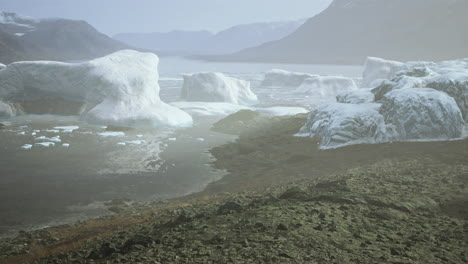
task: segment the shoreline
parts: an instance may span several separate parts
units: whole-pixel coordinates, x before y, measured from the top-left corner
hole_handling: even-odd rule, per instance
[[[252,213],[260,218],[273,215],[274,210],[281,212],[290,207],[302,211],[305,205],[315,207],[319,212],[332,210],[337,216],[347,212],[358,218],[364,217],[359,210],[376,209],[381,215],[375,219],[383,218],[395,225],[402,219],[412,219],[417,222],[431,223],[429,216],[437,219],[437,224],[455,222],[454,228],[468,227],[468,212],[463,213],[460,208],[468,199],[468,189],[463,182],[468,182],[468,140],[440,142],[409,142],[351,146],[330,150],[319,150],[315,139],[294,137],[292,132],[306,119],[304,115],[285,118],[272,118],[263,122],[258,122],[242,131],[236,141],[215,147],[210,151],[215,158],[213,166],[217,169],[225,169],[229,172],[220,180],[210,183],[203,191],[185,196],[163,201],[129,204],[118,201],[113,205],[119,213],[111,216],[66,226],[57,227],[22,234],[17,238],[9,241],[10,249],[8,257],[0,256],[0,263],[18,263],[52,255],[62,255],[57,259],[65,263],[73,254],[82,263],[118,258],[139,259],[133,253],[143,249],[157,249],[164,244],[151,246],[145,242],[141,247],[121,248],[116,234],[123,231],[126,240],[156,231],[154,227],[161,230],[147,239],[154,241],[168,233],[183,239],[201,241],[206,248],[210,248],[216,232],[221,233],[220,238],[215,238],[218,244],[232,246],[236,239],[225,232],[220,219],[231,218],[231,222],[223,222],[228,226],[237,223]],[[291,227],[297,224],[280,217],[284,223],[274,223],[272,227],[268,222],[261,222],[266,236],[272,232],[281,234],[310,226],[307,222],[301,222],[302,227]],[[292,246],[291,253],[278,252],[275,256],[266,257],[272,262],[295,263],[301,255],[301,249]],[[266,238],[252,230],[257,224],[252,222],[253,228],[246,224],[246,230],[254,233],[236,233],[250,243],[262,248],[263,244],[254,240]],[[197,263],[213,259],[214,255],[196,255],[185,252],[186,261],[192,260]],[[195,222],[218,231],[201,236],[191,232],[196,230]],[[104,243],[115,243],[117,249],[113,253],[101,255]],[[327,230],[314,230],[324,242],[329,238],[320,236]],[[342,220],[326,217],[327,225]],[[29,246],[15,249],[14,245],[26,242]],[[377,191],[384,191],[380,200],[374,196]],[[413,183],[417,187],[412,194],[408,190]],[[169,262],[173,256],[168,253],[163,255]],[[409,183],[402,175],[412,175]],[[421,257],[429,248],[421,247]],[[97,254],[94,258],[85,258],[93,253]],[[464,245],[457,242],[457,251]],[[281,224],[287,229],[278,231]],[[386,192],[394,193],[388,198]],[[444,174],[447,179],[438,179]],[[377,229],[382,227],[372,222]],[[252,254],[261,254],[253,249]],[[363,188],[366,184],[374,188]],[[273,249],[262,249],[268,253]],[[397,256],[390,254],[386,259]],[[184,231],[193,235],[183,235]],[[359,241],[363,238],[353,238]]]

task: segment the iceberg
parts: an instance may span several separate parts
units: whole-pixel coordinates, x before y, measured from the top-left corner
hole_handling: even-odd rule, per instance
[[[463,131],[464,123],[461,112],[454,99],[445,93],[433,89],[425,88],[416,88],[414,89],[405,89],[395,90],[385,95],[382,101],[382,105],[380,112],[384,117],[386,124],[393,126],[399,140],[438,139],[451,139],[461,137]]]
[[[365,62],[363,75],[362,86],[364,88],[370,88],[375,81],[383,79],[388,80],[393,79],[396,75],[396,73],[405,68],[405,64],[401,62],[385,60],[380,58],[368,57]]]
[[[21,149],[28,150],[32,149],[33,145],[29,144],[26,144],[22,146]]]
[[[221,73],[205,72],[203,73],[199,73],[184,75],[184,82],[181,94],[181,100],[193,102],[222,102],[243,105],[251,105],[258,102],[258,98],[252,91],[250,88],[250,82],[227,76]]]
[[[380,104],[373,103],[371,104],[353,104],[331,103],[327,103],[319,106],[309,114],[307,121],[296,136],[314,137],[321,138],[321,148],[335,148],[353,144],[366,143],[375,143],[387,141],[388,137],[387,127],[384,121],[384,117],[379,112]]]
[[[336,99],[338,103],[359,104],[370,103],[374,102],[375,95],[374,97],[374,95],[370,89],[362,89],[354,91],[348,92],[347,92],[336,95]]]
[[[329,97],[335,98],[337,94],[345,92],[357,90],[358,88],[355,83],[353,79],[344,77],[336,76],[318,76],[311,78],[305,79],[301,85],[296,90],[297,93],[302,93],[307,94],[311,96],[324,98]]]
[[[56,107],[58,112],[68,112],[71,104],[80,105],[74,114],[80,115],[81,119],[90,123],[120,126],[149,127],[174,126],[188,126],[192,124],[192,118],[184,112],[161,101],[159,95],[160,88],[158,82],[159,76],[157,71],[159,59],[155,54],[127,50],[123,50],[101,58],[81,63],[70,63],[43,61],[27,62],[18,62],[10,64],[5,69],[0,71],[0,100],[6,98],[10,101],[15,102],[29,101],[41,105],[51,98],[67,103],[54,105],[50,107]],[[34,107],[32,111],[26,113],[34,113]]]
[[[296,88],[300,86],[306,79],[311,78],[317,77],[318,75],[309,74],[307,73],[291,72],[279,69],[275,69],[265,74],[264,80],[262,81],[261,86],[266,87],[289,87]]]

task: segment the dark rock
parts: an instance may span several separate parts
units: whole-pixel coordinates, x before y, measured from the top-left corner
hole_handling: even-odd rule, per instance
[[[91,252],[88,256],[89,259],[96,259],[94,260],[106,258],[114,253],[118,252],[118,251],[115,246],[114,246],[109,243],[104,243],[100,248]]]
[[[298,187],[292,187],[279,196],[280,199],[289,199],[300,200],[304,200],[308,198],[308,197],[307,193],[300,188]]]
[[[217,212],[222,215],[228,214],[232,212],[239,211],[240,211],[243,209],[241,205],[239,203],[231,201],[230,201],[228,202],[227,202],[219,208]]]
[[[280,223],[277,227],[277,230],[286,231],[290,229],[286,226],[286,225],[281,223],[281,225]]]

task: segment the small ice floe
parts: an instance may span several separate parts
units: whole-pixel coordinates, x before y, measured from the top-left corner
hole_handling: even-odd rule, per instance
[[[144,136],[140,134],[135,136],[138,138],[142,138]]]
[[[53,142],[42,142],[40,143],[36,143],[34,144],[40,146],[44,147],[48,147],[55,146],[55,143]]]
[[[145,143],[147,141],[143,140],[132,140],[134,141],[130,141],[120,142],[116,144],[123,146],[130,145],[140,145]]]
[[[62,147],[67,148],[71,147],[69,146],[71,145],[67,143],[63,143],[62,146]]]
[[[120,132],[108,131],[109,132],[104,132],[98,133],[99,136],[104,137],[118,137],[125,136],[125,133],[124,132]]]
[[[56,142],[57,143],[61,142],[60,136],[56,136],[49,139],[51,142]]]
[[[26,144],[22,146],[21,149],[28,150],[32,149],[32,146],[34,146],[30,144]]]
[[[206,140],[203,138],[197,138],[196,140],[200,142],[204,142]]]
[[[32,136],[36,136],[38,134],[36,132],[32,132],[31,134]]]
[[[168,141],[172,141],[173,142],[177,141],[177,138],[169,138]]]
[[[47,132],[50,133],[59,133],[60,131],[61,130],[53,129],[44,130]]]
[[[58,127],[54,127],[54,129],[60,130],[65,133],[70,133],[74,131],[74,130],[78,130],[79,128],[79,126],[56,126]]]
[[[27,125],[23,125],[23,126],[18,127],[21,129],[26,129],[29,127]]]
[[[36,138],[34,139],[40,141],[43,140],[49,140],[49,138],[44,136],[41,136]]]
[[[25,33],[14,33],[15,36],[21,37],[25,35]]]
[[[0,124],[3,124],[5,126],[10,126],[13,124],[9,121],[4,121],[0,122]]]
[[[26,132],[22,131],[23,132],[18,132],[17,135],[26,135]]]

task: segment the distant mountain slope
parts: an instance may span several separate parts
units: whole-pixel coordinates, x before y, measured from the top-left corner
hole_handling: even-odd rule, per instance
[[[290,34],[303,24],[304,21],[290,21],[286,22],[257,23],[240,25],[232,27],[215,34],[205,31],[174,31],[166,33],[128,33],[115,35],[114,38],[123,42],[137,47],[160,51],[165,53],[170,52],[182,54],[227,54],[239,51],[243,49],[260,45],[267,42],[280,39]]]
[[[468,1],[464,0],[335,0],[326,10],[310,19],[294,33],[283,39],[245,50],[231,56],[226,56],[214,58],[220,60],[278,62],[307,63],[362,63],[367,56],[376,56],[396,60],[443,60],[468,57]]]
[[[2,12],[0,15],[0,62],[5,64],[21,60],[35,60],[39,59],[56,60],[78,60],[89,59],[106,55],[119,50],[129,48],[130,46],[117,41],[101,33],[84,21],[79,21],[63,19],[34,19],[20,16],[16,14]]]

